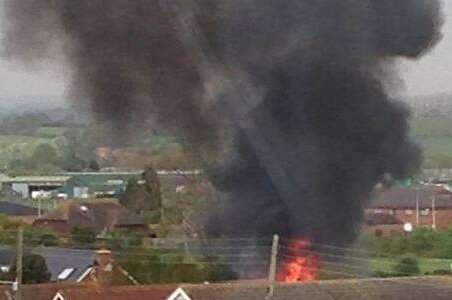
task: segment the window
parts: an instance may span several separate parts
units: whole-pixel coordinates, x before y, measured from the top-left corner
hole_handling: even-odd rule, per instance
[[[75,270],[75,268],[66,268],[58,275],[57,279],[61,281],[63,281],[67,279]]]
[[[383,213],[383,210],[381,209],[375,209],[374,212],[375,214],[379,214]]]
[[[413,211],[409,209],[407,210],[405,210],[405,214],[408,215],[412,215],[413,213]]]

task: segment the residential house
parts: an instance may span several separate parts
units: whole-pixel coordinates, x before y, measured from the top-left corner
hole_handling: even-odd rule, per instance
[[[148,227],[143,218],[129,211],[121,205],[114,199],[97,199],[90,201],[78,201],[70,200],[61,202],[55,210],[49,212],[40,219],[34,221],[33,226],[39,228],[49,228],[63,235],[71,232],[76,227],[82,227],[91,229],[95,234],[102,234],[115,229],[120,229],[124,231],[148,233]]]
[[[379,215],[380,224],[373,224],[367,223],[365,229],[370,231],[374,230],[374,233],[387,232],[386,228],[382,228],[381,225],[392,225],[392,233],[403,232],[403,228],[405,224],[409,224],[414,228],[418,226],[441,229],[445,229],[452,225],[452,193],[440,186],[429,186],[421,185],[413,187],[403,187],[397,186],[387,190],[381,191],[377,191],[372,200],[365,210],[368,219],[375,219],[375,215]],[[381,215],[391,216],[384,219]],[[383,219],[389,222],[382,224]]]
[[[76,249],[57,247],[38,247],[33,249],[30,253],[42,256],[51,275],[50,281],[61,283],[93,283],[103,285],[118,285],[137,284],[136,280],[114,260],[112,252],[108,250],[100,250]],[[8,247],[0,248],[0,271],[5,273],[8,272],[11,265],[15,258],[15,249]]]
[[[0,204],[0,214],[6,215],[10,218],[15,220],[19,220],[26,223],[31,224],[38,218],[38,209],[23,205],[15,203],[1,201]]]
[[[282,283],[276,283],[272,285],[266,282],[250,283],[192,284],[183,284],[178,286],[166,285],[128,286],[114,287],[102,286],[104,287],[84,286],[83,288],[63,287],[56,293],[52,300],[127,300],[131,299],[138,300],[262,300],[266,299],[275,300],[307,299],[314,300],[349,299],[371,300],[376,299],[423,300],[427,299],[436,300],[452,299],[452,277],[432,276],[428,277],[414,277],[378,279],[357,279],[317,281],[286,284]]]
[[[91,250],[74,249],[55,247],[38,247],[33,249],[32,249],[30,253],[42,256],[44,259],[51,276],[50,280],[54,282],[71,282],[73,283],[82,281],[87,276],[88,272],[92,267],[95,260],[95,252]],[[0,270],[5,273],[9,271],[9,268],[15,258],[15,249],[11,247],[2,247],[0,250]]]

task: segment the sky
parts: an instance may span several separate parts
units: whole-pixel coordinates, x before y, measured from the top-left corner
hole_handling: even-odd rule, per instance
[[[405,88],[401,93],[409,96],[428,95],[442,93],[452,93],[452,46],[452,0],[444,0],[444,11],[446,19],[443,29],[443,39],[432,52],[429,53],[419,61],[405,61],[399,64],[400,73],[405,83]],[[46,96],[59,97],[63,100],[67,90],[69,78],[67,69],[63,65],[55,64],[45,64],[42,69],[31,71],[10,62],[0,59],[0,98],[28,96]]]

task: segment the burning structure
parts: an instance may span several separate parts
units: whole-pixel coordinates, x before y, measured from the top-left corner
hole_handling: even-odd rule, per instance
[[[62,49],[62,56],[72,68],[72,94],[75,99],[87,99],[94,112],[109,118],[125,133],[151,116],[156,117],[161,124],[190,138],[211,176],[211,180],[222,194],[221,208],[211,214],[213,222],[207,222],[207,234],[216,237],[263,237],[276,233],[289,238],[308,237],[312,242],[343,246],[353,241],[359,229],[363,208],[374,186],[385,173],[400,179],[416,171],[421,160],[421,150],[409,136],[408,110],[391,96],[400,84],[393,64],[400,58],[416,59],[428,51],[440,38],[439,29],[442,22],[439,0],[249,0],[239,1],[217,0],[178,1],[138,0],[133,1],[69,0],[40,0],[24,1],[6,0],[6,56],[28,62],[50,57],[56,44]]]

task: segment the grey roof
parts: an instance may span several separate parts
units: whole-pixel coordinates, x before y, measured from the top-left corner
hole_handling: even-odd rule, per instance
[[[3,180],[2,181],[2,182],[7,183],[25,183],[48,182],[63,183],[70,179],[72,177],[68,176],[19,176],[15,177],[10,177]]]
[[[51,273],[51,280],[56,282],[58,276],[64,269],[69,268],[75,268],[75,270],[64,282],[76,282],[79,277],[93,264],[95,252],[91,250],[75,249],[52,247],[38,247],[33,250],[32,253],[40,255],[44,257],[48,268]]]
[[[47,267],[51,274],[51,281],[57,281],[58,276],[65,268],[73,268],[75,269],[65,281],[66,282],[76,282],[87,269],[93,265],[95,252],[91,250],[71,249],[67,248],[51,247],[38,247],[30,250],[32,254],[36,254],[41,256],[45,259]],[[15,256],[15,250],[11,247],[0,247],[0,265],[10,265]]]
[[[10,266],[13,261],[15,257],[15,252],[13,249],[4,247],[1,247],[0,250],[0,266]]]
[[[393,278],[381,279],[377,278],[369,279],[357,279],[316,281],[304,283],[287,284],[279,283],[275,285],[272,300],[311,299],[309,300],[358,299],[366,300],[379,299],[418,300],[433,299],[452,299],[452,277],[431,276],[429,277]],[[191,300],[265,300],[269,290],[267,283],[245,283],[239,284],[182,285],[182,289],[190,296]]]
[[[3,214],[13,216],[23,216],[38,215],[38,209],[10,202],[0,201],[0,213]]]
[[[395,209],[399,208],[414,209],[416,208],[416,197],[419,201],[419,208],[431,208],[433,197],[435,197],[435,204],[436,208],[452,208],[452,194],[438,194],[434,187],[422,186],[418,188],[414,187],[394,187],[386,191],[377,193],[370,202],[369,208],[390,208]]]

